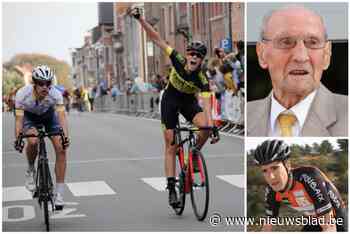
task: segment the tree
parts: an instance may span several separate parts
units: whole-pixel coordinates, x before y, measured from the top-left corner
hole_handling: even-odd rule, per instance
[[[303,152],[306,156],[306,154],[310,154],[311,150],[311,148],[307,143],[303,149]]]
[[[15,71],[8,70],[4,69],[3,71],[3,75],[2,90],[3,95],[9,95],[11,91],[24,85],[24,82],[22,77]]]
[[[73,85],[71,80],[69,79],[70,69],[71,71],[70,65],[65,62],[44,54],[38,54],[32,53],[34,54],[18,54],[13,57],[10,61],[4,64],[3,63],[3,67],[9,70],[14,70],[16,66],[24,66],[29,64],[30,65],[34,67],[40,65],[45,64],[49,66],[50,68],[54,69],[58,84],[59,84],[63,85],[66,89],[71,90],[73,89]]]
[[[337,139],[337,141],[338,145],[342,152],[348,152],[348,140],[346,139]]]
[[[320,145],[318,143],[314,142],[312,145],[312,148],[314,152],[319,152],[320,150]]]
[[[325,141],[322,141],[319,147],[319,152],[324,155],[328,154],[329,153],[333,152],[333,147],[331,143],[327,140],[323,140]]]

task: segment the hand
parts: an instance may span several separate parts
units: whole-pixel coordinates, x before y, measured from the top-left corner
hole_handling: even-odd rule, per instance
[[[138,20],[139,18],[140,20],[141,13],[141,9],[137,7],[133,8],[132,8],[127,11],[127,14],[133,17]]]
[[[70,141],[69,137],[64,137],[63,140],[62,145],[64,149],[69,147],[70,143]]]
[[[14,145],[15,150],[20,152],[21,153],[22,153],[24,146],[24,142],[21,137],[22,134],[20,134],[20,136],[15,140]]]
[[[217,128],[215,125],[212,130],[211,135],[210,134],[211,139],[210,143],[213,144],[217,143],[220,139],[219,133]]]

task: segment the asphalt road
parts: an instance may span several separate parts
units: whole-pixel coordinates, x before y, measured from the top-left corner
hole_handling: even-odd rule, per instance
[[[220,224],[212,226],[207,219],[202,222],[198,222],[193,213],[189,195],[183,216],[176,216],[167,204],[167,193],[164,189],[163,166],[163,143],[160,125],[159,121],[105,113],[70,113],[69,122],[71,141],[68,158],[64,198],[66,203],[64,210],[51,216],[52,231],[243,231],[243,226]],[[244,176],[244,139],[228,136],[222,136],[220,142],[215,145],[207,144],[203,150],[206,160],[210,178],[210,201],[208,217],[215,213],[219,213],[223,216],[244,216]],[[32,199],[24,188],[24,172],[26,168],[26,161],[24,156],[14,151],[12,145],[14,138],[14,117],[5,112],[2,116],[3,126],[2,150],[3,216],[3,231],[44,231],[43,215],[36,201]],[[51,170],[53,173],[54,157],[52,145],[47,140],[51,164]]]

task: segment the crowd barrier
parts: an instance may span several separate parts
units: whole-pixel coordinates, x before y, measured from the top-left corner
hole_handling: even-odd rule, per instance
[[[110,95],[106,95],[95,98],[94,105],[94,110],[97,112],[106,112],[122,114],[156,119],[160,119],[159,107],[160,101],[160,93],[136,93],[134,94],[123,94],[116,97],[114,101]],[[225,114],[218,115],[215,109],[217,105],[213,105],[213,119],[215,120],[221,131],[236,135],[244,135],[244,97],[240,91],[238,94],[233,96],[229,94],[225,96],[226,109]],[[215,98],[212,101],[213,104],[215,102]]]

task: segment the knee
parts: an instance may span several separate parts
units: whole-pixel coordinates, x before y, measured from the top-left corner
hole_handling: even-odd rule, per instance
[[[38,139],[33,137],[32,138],[28,138],[27,143],[28,143],[28,147],[35,148],[38,146]]]
[[[64,148],[60,145],[58,145],[54,148],[56,149],[56,153],[57,159],[61,161],[65,161],[66,159],[66,149],[62,149]]]

